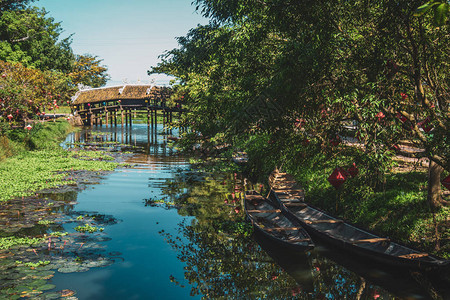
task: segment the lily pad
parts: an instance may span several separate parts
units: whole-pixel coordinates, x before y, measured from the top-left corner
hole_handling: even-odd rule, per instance
[[[54,289],[56,286],[52,284],[45,284],[43,285],[38,287],[37,289],[40,291],[44,291]]]
[[[89,269],[89,268],[82,265],[76,264],[72,265],[70,265],[62,267],[58,269],[58,272],[63,273],[83,272],[90,270]]]

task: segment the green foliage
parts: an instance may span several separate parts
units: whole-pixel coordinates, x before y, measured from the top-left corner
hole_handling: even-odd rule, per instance
[[[99,87],[105,85],[109,78],[106,67],[101,65],[102,60],[95,56],[89,54],[84,55],[76,55],[75,61],[72,69],[69,75],[75,85],[81,84],[85,86],[89,86],[94,88]]]
[[[422,3],[418,0],[394,2],[360,1],[248,1],[196,0],[197,9],[212,19],[209,25],[199,26],[189,31],[185,37],[178,38],[179,48],[171,50],[162,55],[162,62],[148,72],[162,72],[177,77],[176,94],[184,96],[184,104],[189,110],[177,124],[181,127],[188,127],[191,131],[180,144],[186,149],[195,146],[211,154],[217,146],[230,144],[237,148],[243,147],[250,155],[250,169],[256,170],[263,164],[266,171],[275,165],[299,164],[302,157],[321,152],[330,162],[330,170],[339,166],[335,156],[345,156],[349,163],[355,162],[368,170],[364,175],[372,190],[382,186],[389,170],[393,167],[394,147],[405,139],[425,152],[414,155],[427,157],[448,170],[450,166],[448,135],[450,131],[449,106],[449,58],[448,26],[435,27],[426,11],[433,8],[441,21],[446,13],[447,1],[430,1],[428,6],[419,9],[420,19],[414,16]],[[353,150],[341,143],[333,143],[338,137],[354,144]],[[278,161],[270,162],[271,151]],[[308,147],[297,147],[304,143],[310,143]]]
[[[8,129],[7,124],[24,126],[25,122],[36,118],[40,115],[58,108],[64,103],[66,103],[75,92],[74,86],[70,83],[69,78],[62,73],[57,71],[43,71],[33,68],[28,68],[19,63],[7,63],[0,60],[0,83],[2,87],[0,90],[0,123],[3,123],[0,129],[0,135]]]
[[[51,261],[46,261],[28,262],[16,261],[16,264],[19,265],[23,265],[31,268],[34,269],[41,266],[45,266],[51,263],[49,262]]]
[[[32,2],[32,0],[4,0],[0,1],[0,15],[5,11],[7,11],[23,9],[30,3],[28,2]]]
[[[447,0],[443,1],[437,0],[432,0],[418,7],[414,15],[417,16],[421,16],[427,13],[432,10],[433,10],[434,17],[433,21],[435,26],[440,26],[445,25],[448,17],[450,4],[449,4]]]
[[[45,241],[41,238],[18,237],[0,237],[0,249],[9,249],[13,247],[20,246],[30,246],[37,245]]]
[[[40,225],[45,225],[47,226],[51,224],[54,224],[54,221],[52,220],[39,220],[38,223]]]
[[[100,228],[91,225],[87,223],[83,226],[78,226],[74,228],[76,231],[84,233],[94,233],[98,231],[102,232],[104,229],[105,228]]]
[[[46,18],[47,13],[44,9],[32,8],[21,10],[4,11],[0,18],[0,60],[12,62],[20,62],[28,67],[34,67],[43,70],[52,70],[65,72],[69,72],[72,67],[72,63],[74,59],[71,47],[71,37],[61,39],[60,36],[62,29],[59,23],[55,22],[53,18]]]

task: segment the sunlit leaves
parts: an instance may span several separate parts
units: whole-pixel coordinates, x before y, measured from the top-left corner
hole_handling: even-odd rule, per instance
[[[20,11],[6,11],[0,17],[0,60],[15,62],[20,62],[28,67],[34,67],[43,70],[54,70],[66,72],[70,71],[73,59],[72,49],[70,48],[71,38],[59,38],[62,31],[61,25],[50,18],[46,17],[47,11],[35,8],[30,8]]]
[[[428,13],[429,11],[433,10],[434,18],[434,25],[437,26],[441,26],[445,25],[448,17],[450,4],[449,4],[447,0],[442,1],[440,0],[433,0],[424,4],[417,8],[417,9],[414,15],[418,17]]]
[[[0,61],[0,97],[0,118],[0,122],[7,122],[6,116],[10,114],[13,116],[13,122],[22,122],[26,119],[33,119],[36,115],[46,111],[50,111],[69,100],[75,91],[74,86],[70,83],[69,78],[60,72],[54,71],[41,71],[35,68],[26,67],[20,63],[9,63]]]
[[[107,68],[101,65],[102,60],[96,56],[88,55],[77,55],[71,71],[69,74],[69,76],[74,84],[78,85],[79,84],[92,87],[99,87],[105,85],[109,77],[107,73]]]

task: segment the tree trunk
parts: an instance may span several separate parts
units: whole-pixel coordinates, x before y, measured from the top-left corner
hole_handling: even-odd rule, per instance
[[[441,174],[444,170],[441,166],[434,162],[435,161],[430,160],[428,176],[428,196],[427,198],[430,205],[433,209],[436,209],[442,206],[441,189],[441,184],[440,180]]]

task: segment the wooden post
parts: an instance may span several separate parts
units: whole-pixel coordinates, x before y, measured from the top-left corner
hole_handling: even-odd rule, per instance
[[[154,119],[155,111],[153,108],[150,113],[151,123],[152,130],[153,130],[154,124]]]
[[[131,128],[132,125],[132,112],[130,108],[129,113],[129,124]]]
[[[124,122],[124,113],[122,108],[121,111],[121,124],[123,128]]]
[[[105,123],[105,124],[107,128],[109,124],[108,125],[109,113],[106,109]]]

